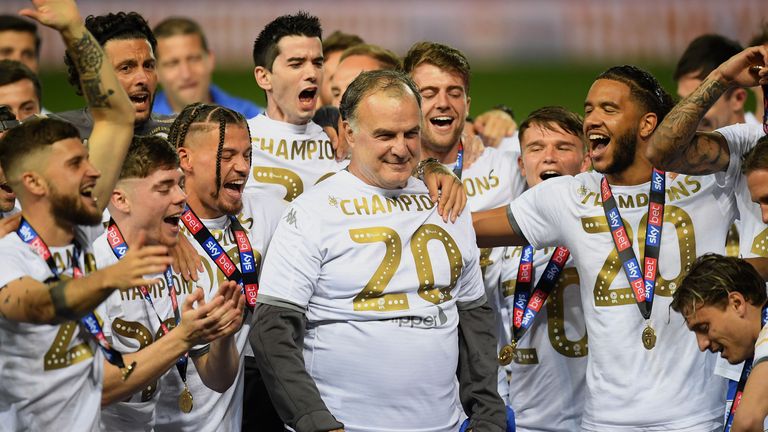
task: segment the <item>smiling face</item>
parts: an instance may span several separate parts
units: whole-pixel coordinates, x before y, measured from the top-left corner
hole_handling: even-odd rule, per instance
[[[45,169],[41,172],[43,181],[47,185],[48,197],[53,213],[56,217],[75,225],[95,225],[101,221],[102,213],[93,194],[93,189],[100,174],[88,159],[87,149],[79,138],[69,138],[54,142],[47,151],[47,157],[39,161],[44,163]]]
[[[532,187],[547,179],[564,175],[575,175],[586,170],[590,161],[584,149],[584,144],[579,137],[565,131],[558,125],[551,122],[545,125],[533,124],[523,132],[520,137],[521,155],[518,159],[519,166],[522,174],[526,179],[528,186]]]
[[[155,68],[156,62],[150,43],[145,39],[114,39],[106,42],[103,48],[114,68],[119,81],[131,100],[136,111],[136,123],[141,124],[150,118],[153,100],[157,85],[157,76]]]
[[[168,37],[159,38],[157,44],[158,66],[158,77],[175,111],[180,111],[186,105],[197,102],[210,102],[210,86],[214,63],[213,58],[203,47],[200,36],[196,34],[181,34]]]
[[[349,171],[368,184],[379,188],[393,189],[404,187],[420,159],[420,130],[421,114],[415,96],[409,93],[391,94],[386,91],[379,91],[365,96],[358,106],[356,119],[352,124],[345,120],[344,127],[348,142],[353,150]]]
[[[754,352],[754,339],[751,339],[750,324],[744,317],[732,300],[731,296],[740,294],[733,291],[729,296],[729,301],[724,307],[719,305],[704,305],[700,303],[693,312],[686,317],[688,328],[695,333],[700,351],[708,350],[714,353],[718,353],[731,364],[737,364],[753,356]]]
[[[216,185],[217,159],[217,151],[219,140],[219,130],[218,123],[210,123],[203,125],[198,124],[192,127],[204,126],[202,130],[189,129],[185,146],[179,149],[182,168],[186,176],[186,186],[189,204],[199,217],[208,219],[218,217],[225,214],[232,215],[239,213],[243,209],[242,194],[250,169],[252,148],[247,128],[243,125],[231,124],[226,125],[224,143],[221,154],[220,168],[221,185]]]
[[[430,154],[444,154],[450,151],[459,143],[470,104],[470,99],[467,95],[465,82],[459,74],[445,70],[428,63],[424,63],[413,69],[411,76],[419,88],[422,98],[423,124],[422,145]]]
[[[276,44],[279,52],[272,65],[271,71],[264,67],[258,65],[254,71],[257,83],[267,94],[267,113],[271,119],[299,125],[308,123],[314,115],[319,89],[319,83],[322,77],[323,59],[321,40],[317,37],[297,36],[285,36]]]
[[[130,178],[120,180],[116,186],[110,207],[110,211],[119,225],[123,225],[115,211],[115,207],[124,208],[129,222],[134,229],[145,231],[147,244],[161,244],[171,247],[175,246],[178,240],[179,228],[178,223],[186,201],[186,195],[183,189],[183,174],[179,168],[167,169],[160,168],[144,178]],[[115,200],[121,199],[120,193],[124,195],[125,202],[115,205]]]
[[[594,169],[598,172],[608,174],[622,173],[634,163],[637,151],[638,127],[641,113],[636,102],[631,99],[629,86],[621,82],[607,79],[598,79],[590,88],[585,104],[584,133],[588,140],[590,148],[590,155]]]

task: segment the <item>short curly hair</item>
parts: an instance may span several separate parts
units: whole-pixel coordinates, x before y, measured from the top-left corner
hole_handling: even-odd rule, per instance
[[[157,42],[153,33],[146,20],[139,14],[135,12],[119,12],[98,16],[90,15],[85,20],[85,26],[102,47],[110,40],[121,40],[144,39],[148,41],[154,53],[156,49]],[[78,95],[82,95],[79,74],[72,59],[67,50],[64,61],[67,67],[68,81],[75,88]]]

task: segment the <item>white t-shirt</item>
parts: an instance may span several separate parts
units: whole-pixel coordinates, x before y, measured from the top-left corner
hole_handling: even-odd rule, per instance
[[[192,361],[188,362],[187,383],[194,399],[192,412],[182,413],[178,407],[178,397],[183,390],[184,386],[176,370],[172,369],[161,378],[162,390],[157,404],[156,423],[155,431],[192,431],[196,432],[240,430],[242,421],[244,371],[242,359],[248,345],[248,337],[252,323],[253,314],[247,311],[242,327],[235,336],[236,344],[240,357],[240,369],[235,382],[223,394],[207,388],[202,381]],[[244,207],[238,219],[248,235],[253,252],[257,269],[260,269],[262,258],[285,205],[283,201],[263,193],[246,193],[242,194]],[[197,285],[203,288],[207,301],[217,295],[219,283],[227,279],[221,271],[189,232],[183,227],[182,232],[195,247],[202,258],[205,271],[201,273]],[[230,217],[225,216],[211,220],[201,219],[204,224],[237,266],[241,269],[237,244],[230,226]]]
[[[758,257],[768,257],[768,228],[762,221],[760,206],[752,201],[745,175],[738,175],[735,180],[735,186],[736,202],[739,214],[735,224],[739,233],[739,256],[743,258]],[[764,135],[762,124],[740,124],[728,126],[717,130],[726,139],[733,162],[738,164],[738,170],[740,170],[743,156],[756,145],[757,140]],[[743,366],[743,362],[736,365],[732,365],[722,358],[718,357],[715,373],[735,381],[739,380]]]
[[[736,213],[733,181],[740,174],[733,157],[727,172],[708,176],[666,176],[666,202],[655,300],[650,322],[657,336],[656,348],[646,351],[640,339],[646,323],[639,311],[614,245],[600,199],[600,174],[591,172],[551,179],[527,191],[509,206],[523,234],[535,248],[562,245],[571,251],[582,285],[581,294],[589,340],[589,357],[587,371],[587,389],[582,428],[591,431],[667,430],[684,431],[711,431],[721,423],[725,389],[723,380],[713,375],[715,355],[699,351],[694,334],[688,330],[681,315],[670,311],[671,295],[696,257],[708,252],[723,253],[727,231]],[[639,245],[644,245],[644,238],[649,188],[649,182],[640,185],[611,187],[636,254],[640,258]]]
[[[456,372],[458,357],[458,305],[484,301],[478,251],[468,211],[464,212],[454,224],[443,222],[421,181],[411,178],[404,189],[388,190],[370,186],[347,171],[341,171],[295,200],[281,219],[265,262],[260,298],[273,297],[306,308],[308,326],[304,342],[304,355],[307,371],[314,380],[328,409],[350,431],[456,431],[463,414],[458,402]]]
[[[335,161],[333,148],[328,137],[320,126],[311,121],[303,125],[296,125],[267,118],[266,112],[248,120],[253,148],[251,173],[246,184],[246,191],[267,191],[274,196],[290,202],[324,178],[346,167],[347,161],[339,163]]]
[[[117,290],[98,306],[97,311],[103,322],[103,330],[108,341],[121,353],[134,353],[144,348],[159,338],[162,334],[156,311],[170,330],[175,326],[175,318],[171,299],[163,274],[147,275],[147,279],[158,279],[162,282],[146,287],[154,304],[154,309],[143,296],[138,288]],[[135,431],[152,431],[155,423],[155,406],[158,398],[160,379],[125,400],[114,403],[102,408],[101,413],[101,421],[105,430]],[[102,268],[119,262],[108,242],[107,233],[103,233],[93,244],[97,267]],[[178,302],[179,311],[186,295],[191,294],[195,286],[174,274],[174,288]],[[174,365],[168,373],[177,373]]]
[[[585,395],[585,377],[587,362],[587,337],[579,287],[579,277],[573,263],[573,258],[569,258],[559,280],[530,328],[517,343],[517,353],[510,367],[511,373],[509,402],[515,413],[516,429],[521,432],[530,431],[565,432],[576,431],[580,427]],[[501,278],[508,310],[514,310],[514,291],[523,247],[509,247],[505,251]],[[544,273],[554,250],[548,248],[534,252],[534,278],[531,291]],[[512,320],[507,325],[512,327]]]
[[[15,322],[0,317],[0,431],[41,431],[54,429],[72,431],[88,431],[99,430],[99,416],[101,400],[104,356],[86,331],[75,320],[53,325],[43,325]],[[46,262],[14,232],[0,239],[0,261],[4,264],[0,275],[0,288],[24,276],[43,282],[53,279],[53,275]],[[76,227],[76,237],[83,248],[78,266],[88,272],[96,270],[90,244],[96,236],[93,227]],[[49,247],[59,272],[65,280],[72,277],[72,261],[74,245],[63,247]]]

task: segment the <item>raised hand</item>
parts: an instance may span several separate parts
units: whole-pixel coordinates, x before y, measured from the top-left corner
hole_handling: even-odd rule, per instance
[[[31,0],[32,4],[35,8],[26,8],[19,11],[19,14],[35,20],[44,25],[55,29],[59,31],[63,31],[77,25],[82,25],[83,21],[74,0]]]
[[[725,62],[720,65],[717,69],[727,83],[743,87],[751,87],[768,84],[768,47],[764,46],[760,46],[750,47],[735,55]]]
[[[184,338],[193,346],[208,343],[220,338],[232,335],[238,331],[242,325],[245,300],[241,293],[240,286],[230,280],[220,284],[218,292],[209,302],[205,302],[203,290],[198,288],[190,295],[186,297],[182,307],[182,320],[179,327],[185,334]]]
[[[428,189],[432,201],[438,204],[438,213],[446,223],[450,217],[453,223],[461,213],[466,205],[467,199],[466,192],[460,179],[438,162],[428,163],[424,166],[424,182]]]

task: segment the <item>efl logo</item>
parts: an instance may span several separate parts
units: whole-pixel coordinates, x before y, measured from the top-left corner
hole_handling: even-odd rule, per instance
[[[182,214],[182,219],[187,227],[193,235],[200,231],[203,226],[195,217],[190,210],[189,210]]]
[[[621,219],[617,208],[614,208],[608,211],[608,219],[609,225],[611,229],[615,229],[621,225]]]
[[[237,230],[239,231],[235,231],[235,235],[239,250],[243,252],[250,252],[252,249],[250,243],[247,238],[244,232]]]
[[[659,246],[660,240],[660,230],[657,226],[649,224],[647,227],[647,242],[649,246]]]
[[[653,170],[652,181],[652,191],[657,192],[663,192],[663,185],[664,179],[663,175],[659,172],[655,170]]]
[[[608,200],[611,196],[611,191],[607,181],[603,181],[602,183],[601,181],[601,191],[602,199],[603,203]]]
[[[657,226],[661,225],[662,221],[663,206],[658,203],[651,203],[650,205],[649,212],[648,223]]]
[[[632,246],[628,238],[624,227],[620,227],[620,228],[614,231],[613,232],[614,239],[617,246],[617,251],[621,252]]]

